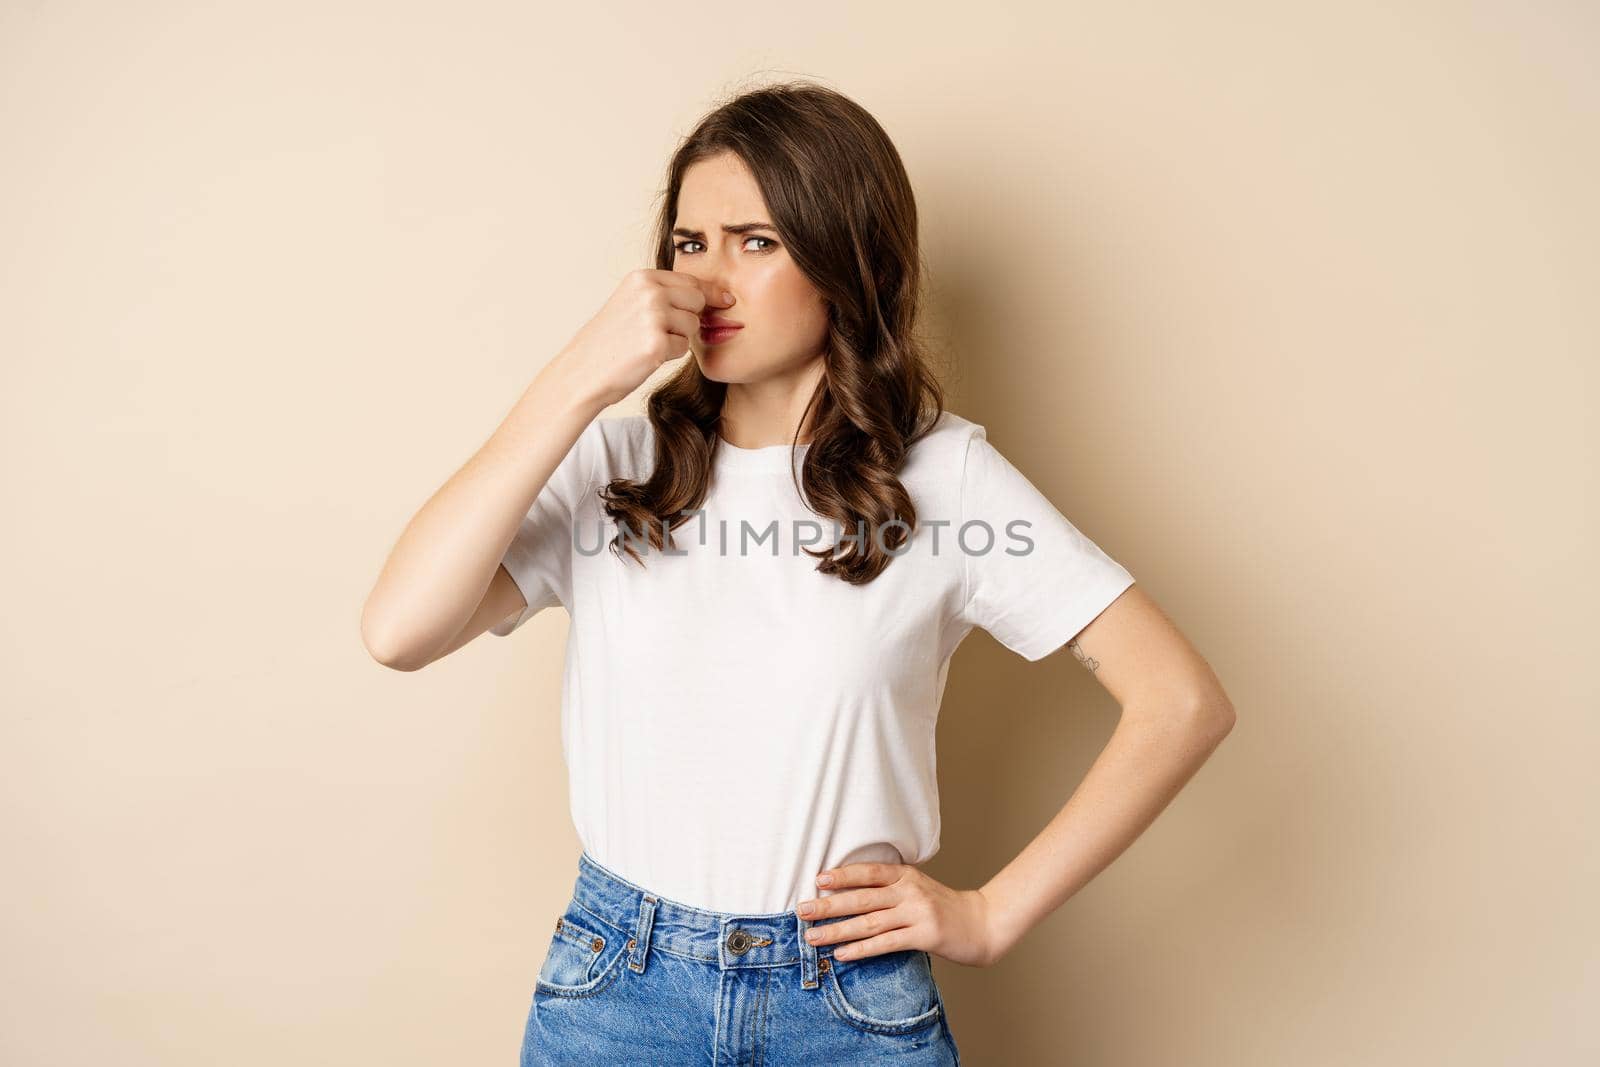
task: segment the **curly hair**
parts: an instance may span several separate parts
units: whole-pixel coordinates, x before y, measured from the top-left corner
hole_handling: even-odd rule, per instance
[[[813,435],[801,469],[800,490],[809,507],[856,535],[808,553],[820,559],[817,570],[857,585],[874,579],[913,535],[916,509],[897,475],[912,444],[936,423],[945,407],[944,391],[929,367],[927,347],[918,334],[922,274],[915,197],[898,152],[878,122],[861,106],[833,89],[805,82],[788,82],[745,91],[706,114],[674,152],[654,235],[656,267],[673,269],[673,230],[684,174],[696,162],[732,151],[748,166],[765,199],[772,221],[799,268],[827,302],[829,327],[822,355],[824,370],[805,412],[815,411]],[[726,385],[706,378],[693,358],[647,396],[647,414],[656,442],[654,468],[645,480],[614,479],[600,491],[606,512],[621,528],[609,547],[642,562],[634,546],[647,536],[651,547],[662,549],[667,532],[690,519],[708,494]]]

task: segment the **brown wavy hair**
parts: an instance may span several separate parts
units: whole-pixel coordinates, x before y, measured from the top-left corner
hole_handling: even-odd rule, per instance
[[[727,152],[735,153],[750,169],[770,210],[770,219],[799,268],[827,301],[829,329],[822,356],[825,368],[805,411],[815,409],[813,437],[800,474],[800,492],[812,511],[835,520],[847,533],[835,545],[806,551],[821,560],[816,569],[857,585],[873,580],[912,536],[916,509],[897,475],[913,442],[930,429],[945,408],[944,392],[928,366],[927,349],[918,332],[922,269],[915,198],[899,154],[882,127],[864,108],[835,90],[807,82],[787,82],[746,91],[711,110],[682,141],[670,161],[653,243],[656,268],[673,269],[672,233],[683,177],[692,163]],[[607,513],[620,527],[609,548],[643,562],[635,548],[646,536],[653,549],[663,549],[666,531],[691,520],[708,493],[726,384],[707,379],[692,356],[647,398],[647,414],[656,442],[654,469],[646,480],[615,479],[599,491]]]

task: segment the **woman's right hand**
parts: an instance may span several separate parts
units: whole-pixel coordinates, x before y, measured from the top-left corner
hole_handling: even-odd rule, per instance
[[[600,310],[574,336],[556,358],[608,406],[623,400],[669,359],[680,358],[690,353],[692,340],[698,336],[700,314],[710,299],[717,299],[697,276],[677,271],[643,268],[628,272]]]

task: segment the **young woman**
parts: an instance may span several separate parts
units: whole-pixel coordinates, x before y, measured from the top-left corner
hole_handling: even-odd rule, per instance
[[[489,631],[502,637],[557,603],[571,614],[560,724],[574,822],[582,845],[572,897],[553,924],[526,1021],[522,1064],[948,1063],[960,1062],[930,956],[987,967],[1132,842],[1227,734],[1234,712],[1211,670],[1118,563],[1087,538],[987,441],[985,428],[948,411],[916,337],[920,277],[915,200],[897,152],[877,121],[828,88],[793,82],[745,93],[706,115],[671,159],[652,268],[635,271],[536,378],[486,445],[417,513],[391,554],[363,616],[363,640],[382,663],[413,671]],[[952,652],[975,626],[1030,661],[1067,646],[1123,705],[1123,722],[1077,793],[1045,831],[980,889],[946,887],[917,868],[939,849],[934,727]],[[668,361],[686,357],[637,416],[599,417]]]

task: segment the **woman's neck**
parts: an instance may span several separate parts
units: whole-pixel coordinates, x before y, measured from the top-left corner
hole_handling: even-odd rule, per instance
[[[814,406],[807,410],[821,374],[822,362],[819,358],[796,374],[754,383],[732,383],[728,385],[720,417],[718,431],[723,440],[737,447],[750,449],[771,446],[809,443],[813,430]],[[799,425],[804,415],[805,426]]]

